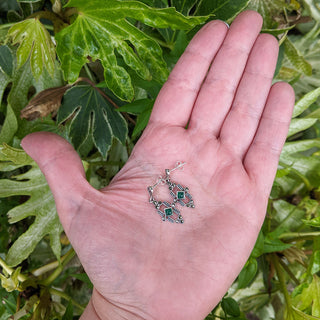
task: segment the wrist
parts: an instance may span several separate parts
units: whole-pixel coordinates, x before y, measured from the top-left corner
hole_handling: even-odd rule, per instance
[[[92,296],[87,306],[80,319],[81,320],[123,320],[127,319],[138,320],[145,320],[145,318],[141,316],[137,313],[115,305],[110,302],[103,297],[98,291],[94,289]]]

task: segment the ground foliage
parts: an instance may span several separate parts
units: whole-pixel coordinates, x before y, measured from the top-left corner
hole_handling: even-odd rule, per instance
[[[204,22],[214,19],[221,19],[230,23],[237,14],[247,8],[260,12],[264,18],[263,31],[279,37],[280,52],[274,80],[286,80],[294,86],[296,93],[296,104],[286,144],[282,152],[277,174],[270,197],[266,219],[250,257],[231,289],[206,319],[320,319],[320,128],[319,124],[320,70],[320,6],[316,0],[112,0],[2,0],[0,4],[0,268],[0,320],[15,319],[78,319],[88,301],[92,287],[65,235],[56,215],[53,198],[44,178],[36,164],[20,149],[20,141],[28,133],[42,130],[58,133],[70,141],[82,157],[89,182],[97,188],[107,185],[124,163],[148,121],[155,98],[166,78],[191,38]]]

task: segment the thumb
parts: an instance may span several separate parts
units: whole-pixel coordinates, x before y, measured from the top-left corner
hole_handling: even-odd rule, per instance
[[[21,145],[26,152],[32,157],[39,166],[45,176],[51,190],[55,199],[57,210],[59,214],[61,222],[65,230],[68,231],[71,222],[85,191],[89,186],[85,178],[85,172],[80,158],[72,146],[63,138],[55,134],[47,132],[38,132],[27,135],[22,141]]]

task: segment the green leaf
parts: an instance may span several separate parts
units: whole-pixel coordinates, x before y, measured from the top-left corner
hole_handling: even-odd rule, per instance
[[[302,290],[301,294],[296,295],[293,300],[294,305],[296,305],[298,309],[303,311],[307,309],[311,306],[312,306],[312,316],[319,317],[320,317],[320,302],[319,298],[320,294],[320,283],[319,278],[315,275],[313,275],[313,279],[310,285]],[[315,318],[313,319],[317,319],[319,318]]]
[[[251,282],[254,278],[257,273],[258,269],[258,267],[257,260],[253,258],[250,258],[247,262],[244,267],[240,273],[238,277],[238,289],[241,289],[247,287]]]
[[[313,0],[303,0],[304,7],[308,10],[313,19],[314,19],[319,22],[320,22],[320,12],[318,4]]]
[[[13,44],[19,44],[19,47],[17,51],[17,67],[19,68],[26,63],[30,56],[30,63],[32,72],[35,78],[38,79],[42,73],[45,67],[52,77],[54,73],[55,55],[55,48],[50,36],[50,35],[38,18],[31,18],[18,23],[11,27],[8,33],[8,37],[11,39]]]
[[[305,151],[315,147],[320,149],[320,140],[316,139],[310,139],[306,140],[301,140],[292,142],[288,142],[284,145],[280,158],[281,160],[285,160],[287,158],[292,158],[296,153]]]
[[[113,105],[106,99],[94,88],[88,85],[79,85],[68,90],[65,95],[61,106],[58,113],[57,121],[60,123],[73,116],[69,130],[69,134],[72,142],[75,148],[78,150],[90,134],[95,145],[103,157],[106,157],[108,151],[111,145],[113,137],[117,138],[120,142],[124,143],[127,136],[127,124],[120,113],[116,112]]]
[[[312,261],[311,274],[313,275],[319,272],[320,270],[320,251],[318,250],[316,251],[314,251],[312,257]],[[320,314],[320,308],[319,310],[319,316]]]
[[[30,226],[28,230],[19,237],[9,249],[6,260],[9,265],[14,266],[19,264],[31,254],[39,242],[47,235],[49,235],[51,247],[55,255],[59,260],[61,251],[60,239],[60,235],[62,231],[62,227],[57,216],[53,197],[45,178],[36,164],[26,155],[24,151],[3,145],[0,149],[0,160],[5,162],[1,169],[6,165],[11,169],[13,167],[17,168],[27,165],[31,165],[30,169],[24,173],[9,179],[0,179],[0,197],[6,197],[20,195],[29,196],[28,200],[22,204],[10,210],[8,213],[10,223],[14,223],[22,220],[28,217],[35,216],[35,220]]]
[[[93,61],[100,59],[104,69],[105,80],[109,88],[120,98],[128,101],[133,98],[133,89],[128,72],[122,67],[118,65],[115,51],[122,56],[125,63],[144,79],[150,79],[151,75],[156,80],[162,83],[167,79],[168,73],[167,67],[162,57],[162,52],[158,43],[130,23],[126,18],[132,18],[152,27],[158,28],[189,29],[205,21],[207,17],[186,17],[179,13],[174,8],[154,9],[138,1],[127,1],[109,0],[107,7],[104,0],[94,0],[89,2],[85,0],[71,0],[66,6],[78,8],[79,14],[72,25],[64,29],[56,35],[58,53],[66,79],[72,82],[76,80],[83,65],[88,61],[88,56]]]
[[[290,7],[287,2],[286,0],[253,0],[255,1],[250,1],[246,9],[254,10],[255,11],[259,12],[262,16],[264,21],[263,24],[263,28],[266,29],[275,29],[278,27],[280,18],[281,19],[283,19],[284,13],[284,9],[290,9]]]
[[[71,274],[71,276],[85,283],[92,289],[93,287],[93,285],[90,279],[89,278],[86,273],[83,273],[79,274]]]
[[[225,21],[230,21],[240,12],[247,6],[250,0],[236,0],[238,1],[230,0],[205,0],[200,2],[200,4],[196,12],[201,15],[205,15],[209,13],[213,15],[215,19],[219,19]]]
[[[295,104],[293,112],[292,118],[294,118],[298,116],[304,111],[308,108],[319,98],[320,94],[320,88],[318,88],[316,89],[311,91],[306,94]]]
[[[312,74],[312,67],[309,62],[308,63],[305,59],[294,45],[289,39],[288,36],[283,43],[284,44],[285,52],[286,56],[291,63],[295,68],[297,70],[305,74],[306,75],[311,76]]]
[[[320,228],[320,217],[318,217],[308,220],[304,219],[302,220],[306,225],[318,228]]]
[[[238,303],[232,298],[230,297],[225,297],[227,298],[223,298],[221,302],[221,306],[223,310],[225,313],[234,317],[239,317],[240,315],[240,311]]]
[[[187,15],[191,12],[190,11],[198,1],[196,0],[171,0],[171,5],[175,7],[177,10],[178,11],[185,15]]]
[[[260,231],[254,247],[252,251],[251,255],[253,258],[257,258],[261,255],[263,254],[264,250],[264,236],[262,231]]]
[[[7,142],[5,143],[9,143],[13,138],[18,128],[18,123],[15,115],[9,103],[7,106],[7,108],[5,120],[2,127],[0,131],[0,143]]]
[[[144,130],[148,123],[151,115],[152,109],[152,105],[151,107],[145,110],[140,114],[139,114],[137,118],[136,125],[132,134],[132,138],[134,139],[135,138]]]
[[[2,46],[0,46],[0,66],[1,70],[9,76],[12,76],[13,70],[13,60],[12,53],[8,46],[4,45]]]
[[[146,110],[152,108],[154,101],[155,100],[145,99],[139,99],[141,100],[136,100],[130,103],[124,105],[115,110],[119,112],[125,112],[136,115],[140,114]]]
[[[154,100],[146,99],[141,99],[125,105],[117,109],[117,111],[124,112],[132,113],[133,114],[137,114],[138,116],[136,120],[136,124],[132,135],[133,140],[135,138],[144,130],[148,123],[152,110],[154,102]]]
[[[299,119],[292,119],[290,125],[287,137],[290,137],[295,134],[305,130],[313,126],[317,121],[317,119],[311,119],[305,118],[301,119],[297,118]]]
[[[70,300],[67,306],[66,310],[62,318],[62,320],[73,320],[73,305],[71,301]]]
[[[264,253],[279,252],[280,252],[291,247],[293,245],[291,244],[287,244],[276,238],[275,238],[270,234],[268,234],[265,239],[264,246]]]
[[[271,233],[268,234],[267,237],[270,240],[279,240],[275,238],[280,234],[285,231],[294,231],[300,228],[303,224],[301,219],[305,217],[305,211],[296,206],[291,204],[286,201],[282,200],[278,200],[273,202],[273,207],[275,211],[274,220],[276,221],[277,225],[276,229]]]

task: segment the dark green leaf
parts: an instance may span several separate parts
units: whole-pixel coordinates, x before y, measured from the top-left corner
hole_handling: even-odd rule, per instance
[[[270,235],[267,235],[265,239],[264,246],[264,253],[279,252],[280,252],[291,247],[293,245],[291,244],[287,244],[276,238],[274,238]]]
[[[239,0],[235,1],[231,0],[203,0],[200,4],[196,12],[201,15],[213,14],[215,19],[219,19],[225,21],[229,21],[233,18],[241,11],[247,6],[250,1],[251,0]]]
[[[91,281],[87,275],[86,273],[83,273],[79,274],[71,274],[71,276],[89,285],[90,288],[93,288],[93,285]]]
[[[81,85],[72,88],[67,91],[65,95],[61,106],[59,110],[57,120],[60,123],[73,116],[69,130],[69,134],[72,142],[76,149],[79,149],[85,141],[90,134],[95,145],[104,158],[105,157],[111,145],[113,137],[124,143],[127,136],[127,124],[119,112],[116,112],[113,105],[106,99],[94,88],[88,85]]]
[[[62,320],[73,320],[73,305],[71,301],[70,300],[67,306],[66,310],[62,318]]]
[[[136,138],[145,128],[147,125],[149,121],[150,116],[152,111],[152,105],[150,108],[145,110],[140,114],[138,115],[136,124],[134,130],[132,134],[132,138]]]
[[[126,112],[137,115],[140,114],[146,110],[152,108],[154,101],[149,99],[142,99],[140,100],[136,100],[133,102],[120,107],[121,108],[116,109],[116,111],[121,112]]]
[[[238,303],[232,298],[230,297],[225,297],[227,298],[223,298],[221,302],[221,306],[223,310],[225,313],[234,317],[239,317],[240,315],[240,311]]]
[[[2,46],[0,46],[0,66],[1,70],[7,74],[8,76],[12,76],[13,70],[13,60],[12,53],[8,46],[4,45]]]
[[[251,255],[254,258],[256,258],[263,254],[264,250],[264,236],[262,231],[260,231],[254,247],[252,252]]]
[[[6,117],[2,127],[0,131],[0,143],[7,142],[5,143],[9,143],[13,138],[18,128],[17,118],[16,117],[9,103],[7,106],[6,115]]]
[[[190,10],[191,10],[198,1],[196,0],[171,0],[171,5],[175,7],[177,10],[178,11],[185,15],[189,15]]]
[[[238,277],[238,289],[241,289],[247,287],[251,282],[254,278],[257,272],[258,268],[257,260],[253,258],[250,258],[240,273]]]

